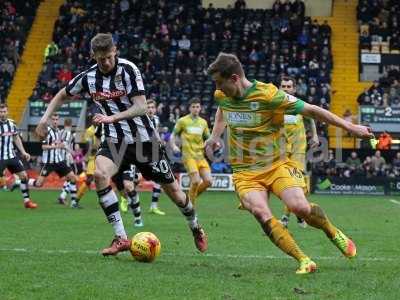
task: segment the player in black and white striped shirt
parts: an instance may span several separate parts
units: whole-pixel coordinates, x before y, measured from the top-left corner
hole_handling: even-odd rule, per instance
[[[118,199],[110,184],[110,178],[118,171],[119,167],[134,164],[145,178],[161,183],[164,190],[176,204],[185,216],[192,231],[197,249],[203,252],[207,250],[207,237],[197,220],[196,213],[190,200],[180,188],[173,175],[165,152],[161,147],[153,126],[146,114],[147,108],[144,87],[141,74],[135,64],[123,58],[117,58],[117,49],[113,42],[111,34],[97,34],[91,41],[91,55],[97,61],[95,65],[78,75],[69,82],[66,87],[59,91],[50,103],[36,130],[38,136],[44,136],[47,130],[46,124],[50,116],[68,97],[84,93],[88,93],[101,110],[102,114],[96,114],[92,121],[104,124],[104,141],[101,145],[96,157],[95,182],[100,204],[108,220],[112,225],[116,236],[110,247],[106,248],[102,251],[103,255],[115,255],[122,251],[129,251],[131,242],[127,238],[118,205]]]
[[[12,173],[17,175],[21,181],[19,185],[24,199],[24,207],[32,209],[37,208],[37,204],[30,200],[28,181],[28,177],[23,163],[19,157],[15,154],[14,143],[20,152],[21,157],[29,162],[30,156],[25,150],[20,137],[18,129],[14,122],[8,118],[8,107],[4,104],[0,104],[0,174],[2,175],[5,169],[7,169]]]
[[[40,174],[36,180],[30,179],[29,184],[36,187],[42,187],[45,179],[51,173],[55,171],[60,178],[65,177],[67,181],[69,181],[69,186],[71,197],[71,203],[77,205],[76,191],[77,193],[76,182],[76,177],[70,166],[68,166],[60,150],[64,150],[66,146],[62,140],[61,141],[60,131],[58,127],[59,115],[55,113],[51,117],[51,121],[49,127],[46,123],[46,137],[42,144],[42,168]]]
[[[72,153],[74,141],[74,134],[72,131],[72,120],[68,118],[64,120],[64,128],[60,132],[60,139],[64,145],[64,148],[59,149],[62,160],[66,162],[67,166],[68,166],[73,170],[72,165],[73,167],[73,160]],[[71,188],[70,187],[70,181],[66,180],[63,185],[62,191],[58,198],[59,203],[64,205],[67,196],[70,192]],[[78,203],[71,201],[71,208],[75,208],[79,207]]]

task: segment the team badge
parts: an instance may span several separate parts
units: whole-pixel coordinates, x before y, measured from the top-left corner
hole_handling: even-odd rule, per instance
[[[115,81],[118,82],[122,82],[122,74],[117,74],[115,77]]]
[[[253,110],[258,110],[259,108],[259,102],[251,102],[250,104],[250,108]]]

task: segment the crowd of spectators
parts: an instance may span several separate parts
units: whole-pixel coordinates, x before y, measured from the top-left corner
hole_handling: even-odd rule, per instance
[[[4,103],[6,99],[13,77],[19,62],[26,38],[32,23],[39,0],[23,1],[12,0],[8,1],[0,1],[0,84],[0,103]]]
[[[343,162],[337,162],[335,158],[334,151],[330,149],[328,160],[319,162],[312,165],[312,174],[321,178],[328,176],[329,177],[335,176],[345,178],[352,178],[356,177],[371,178],[378,177],[400,178],[400,152],[397,152],[393,159],[387,160],[383,157],[380,150],[377,150],[373,155],[369,155],[362,159],[358,156],[357,152],[353,151],[349,157]]]
[[[327,23],[319,24],[304,15],[306,9],[302,0],[276,0],[271,10],[246,9],[246,1],[238,0],[224,9],[215,9],[212,4],[207,8],[202,8],[200,0],[179,1],[153,0],[146,1],[134,0],[106,1],[97,2],[93,1],[78,2],[69,0],[60,8],[60,16],[55,25],[53,44],[48,47],[46,54],[46,61],[31,100],[42,99],[48,100],[71,78],[90,65],[89,41],[97,32],[111,32],[118,47],[120,56],[132,60],[142,72],[146,84],[147,96],[155,99],[159,102],[158,110],[162,123],[170,129],[178,118],[187,113],[187,101],[192,97],[200,97],[203,105],[202,115],[210,120],[216,108],[213,102],[213,83],[204,70],[220,51],[236,53],[242,62],[249,78],[269,82],[276,82],[280,75],[285,74],[293,76],[297,79],[298,96],[311,103],[329,109],[331,72],[333,66],[330,41],[331,29]],[[319,133],[324,135],[325,127],[320,124]]]
[[[360,49],[375,52],[381,52],[385,53],[392,51],[399,53],[400,47],[400,29],[399,25],[400,15],[400,2],[397,0],[360,0],[357,9],[357,17],[360,27]]]
[[[357,100],[360,105],[371,105],[377,107],[385,107],[400,108],[400,69],[399,65],[390,65],[386,67],[382,76],[379,80],[374,81],[372,86],[364,90],[359,96]]]

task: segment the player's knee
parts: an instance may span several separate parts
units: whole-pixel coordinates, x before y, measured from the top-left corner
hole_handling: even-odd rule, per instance
[[[28,179],[28,177],[26,173],[22,173],[18,175],[19,179],[22,181],[27,181]]]
[[[105,172],[102,170],[96,170],[94,174],[95,182],[97,183],[107,181],[107,176],[106,172]]]
[[[205,178],[203,181],[206,186],[209,187],[212,185],[212,179],[210,178]]]
[[[193,186],[197,186],[200,185],[201,181],[202,180],[198,177],[192,177],[191,181],[191,185]]]
[[[306,201],[301,201],[303,202],[298,202],[295,207],[290,207],[290,211],[291,211],[295,214],[300,217],[304,217],[308,216],[311,212],[311,208],[310,204]]]

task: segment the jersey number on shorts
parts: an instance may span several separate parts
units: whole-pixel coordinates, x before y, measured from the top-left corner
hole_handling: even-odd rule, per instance
[[[303,178],[302,172],[298,169],[296,168],[290,169],[292,168],[286,168],[288,171],[291,177],[295,177],[300,179]]]
[[[169,172],[169,166],[167,161],[163,159],[162,159],[158,162],[158,166],[157,167],[157,163],[152,166],[154,171],[158,173],[162,173],[165,174]]]

